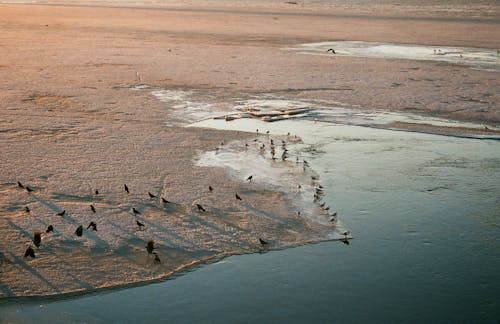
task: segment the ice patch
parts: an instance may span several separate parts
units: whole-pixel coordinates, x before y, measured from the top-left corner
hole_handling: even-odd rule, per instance
[[[500,71],[500,52],[494,49],[442,46],[432,46],[413,44],[400,44],[373,42],[352,41],[338,41],[334,42],[325,42],[302,44],[296,47],[290,48],[286,48],[286,50],[293,50],[305,54],[327,55],[336,56],[326,51],[331,48],[335,50],[336,55],[343,56],[368,57],[394,59],[423,60],[421,61],[438,61],[452,63],[469,65],[478,68],[495,71]]]

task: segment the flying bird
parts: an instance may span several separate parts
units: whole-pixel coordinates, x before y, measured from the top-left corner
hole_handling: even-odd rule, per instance
[[[32,192],[34,190],[28,186],[25,186],[25,188],[28,192]]]
[[[235,196],[237,200],[242,200],[242,199],[236,192]]]
[[[91,203],[90,207],[92,211],[92,212],[96,213],[96,209],[95,208]]]
[[[127,185],[125,183],[124,186],[124,190],[128,193],[129,193],[129,189]]]
[[[19,181],[17,181],[17,184],[19,188],[25,188],[23,184]]]
[[[33,258],[35,258],[35,253],[33,249],[32,249],[30,245],[26,250],[24,256],[24,257],[28,257],[29,256]]]
[[[30,209],[27,205],[25,208],[26,213],[30,213]]]
[[[199,211],[201,211],[205,212],[206,211],[202,205],[198,204],[196,204],[197,207]]]
[[[156,196],[150,192],[148,192],[149,197],[152,198],[157,198],[157,196]]]
[[[249,175],[251,176],[248,176],[246,180],[249,181],[251,181],[253,179],[253,175]]]
[[[75,233],[78,237],[81,237],[83,233],[83,226],[80,225],[76,230]]]
[[[136,209],[133,207],[132,210],[134,214],[141,214],[141,212],[140,212]]]
[[[341,238],[340,241],[346,245],[349,245],[350,244],[349,239],[345,237],[346,238]]]
[[[97,231],[96,224],[95,222],[91,221],[87,228],[87,229],[91,228],[91,230],[96,231]]]
[[[332,48],[331,48],[327,50],[327,52],[331,52],[332,54],[336,54],[335,50]]]
[[[46,233],[53,232],[53,230],[54,230],[52,225],[48,225],[47,230],[46,228]]]
[[[169,203],[171,202],[162,197],[161,200],[163,203]]]
[[[261,238],[259,238],[259,241],[261,245],[266,245],[269,243],[267,242]]]
[[[146,226],[144,224],[137,220],[136,219],[136,223],[139,227],[140,228]]]
[[[64,209],[63,211],[62,211],[58,213],[57,214],[57,215],[62,216],[64,216],[66,212]]]

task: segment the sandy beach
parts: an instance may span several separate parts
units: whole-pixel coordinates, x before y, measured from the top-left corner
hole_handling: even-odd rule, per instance
[[[458,1],[448,8],[384,2],[376,5],[363,3],[268,2],[131,3],[69,2],[49,4],[0,4],[0,110],[1,165],[0,178],[0,298],[9,298],[77,293],[164,278],[191,265],[227,255],[255,252],[338,238],[340,230],[312,198],[316,174],[313,169],[303,173],[293,162],[282,167],[297,171],[292,181],[305,185],[301,193],[295,185],[277,190],[257,181],[247,181],[248,173],[236,176],[225,169],[199,166],[196,162],[204,152],[222,150],[228,145],[244,151],[246,143],[258,153],[256,143],[268,145],[270,138],[291,146],[300,140],[283,136],[187,127],[151,92],[155,90],[200,91],[214,103],[265,95],[284,96],[288,99],[333,101],[364,109],[403,112],[478,124],[478,128],[455,128],[398,122],[391,125],[401,130],[455,134],[500,135],[498,72],[452,63],[328,55],[307,55],[286,49],[300,44],[342,40],[498,49],[500,44],[498,33],[500,7],[494,2],[480,1],[470,4]],[[36,230],[42,231],[42,242],[34,259],[22,257]],[[81,238],[73,234],[78,225],[86,226],[94,220],[99,231],[85,230]],[[154,239],[160,264],[145,250],[147,240]],[[298,194],[308,196],[308,203],[297,203]],[[31,193],[18,186],[17,181],[33,189]],[[44,233],[49,224],[54,226],[54,233]],[[270,241],[266,247],[259,243],[259,237]],[[199,211],[196,204],[206,207],[206,212]],[[130,193],[124,192],[124,183],[130,188]],[[213,104],[214,110],[226,108]],[[234,199],[237,192],[243,200]],[[65,209],[65,216],[56,215]]]

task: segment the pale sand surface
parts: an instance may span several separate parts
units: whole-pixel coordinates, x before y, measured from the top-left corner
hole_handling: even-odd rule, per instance
[[[287,98],[332,100],[366,108],[389,109],[496,125],[500,125],[498,73],[433,62],[302,55],[282,49],[300,43],[339,40],[354,40],[493,48],[500,48],[498,4],[477,1],[478,15],[469,18],[473,5],[456,2],[460,13],[419,10],[402,10],[387,1],[379,4],[386,7],[381,14],[379,6],[333,6],[308,2],[301,6],[259,2],[249,7],[243,4],[206,1],[199,11],[194,3],[167,3],[169,10],[0,4],[0,107],[1,157],[0,182],[0,296],[7,297],[69,293],[162,278],[185,266],[228,254],[261,251],[258,237],[271,240],[271,249],[327,239],[334,229],[331,225],[308,220],[295,214],[298,207],[292,202],[296,191],[279,191],[232,176],[222,169],[198,167],[194,162],[201,152],[214,149],[221,141],[249,141],[255,138],[254,134],[164,126],[173,117],[151,93],[151,89],[129,90],[133,84],[146,84],[153,88],[170,89],[204,89],[221,98],[270,93],[285,94]],[[35,230],[44,230],[47,224],[54,224],[55,234],[44,235],[35,260],[22,258]],[[149,238],[155,239],[162,262],[159,266],[146,253],[144,246]],[[98,232],[86,231],[81,239],[72,234],[79,224],[86,226],[92,220],[97,222]],[[148,190],[176,203],[166,206],[147,197]],[[31,195],[16,186],[18,179],[36,190]],[[192,203],[201,203],[208,208],[206,213],[198,212]],[[131,3],[136,6],[154,6],[165,7],[165,3]],[[141,231],[134,222],[137,218],[147,225]],[[234,198],[235,191],[244,197],[243,203]],[[69,212],[63,219],[55,213],[62,210]],[[124,182],[130,186],[131,194],[122,190]],[[133,216],[132,207],[138,208],[143,214]],[[95,204],[98,213],[91,213],[89,204]],[[419,129],[425,126],[409,125],[409,129]],[[212,194],[207,189],[209,184],[216,188]],[[93,4],[111,6],[113,2]],[[403,84],[396,88],[391,86],[394,82]],[[29,205],[31,213],[23,211]]]

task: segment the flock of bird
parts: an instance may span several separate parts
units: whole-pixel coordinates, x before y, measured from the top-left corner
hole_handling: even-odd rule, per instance
[[[330,207],[321,199],[324,195],[324,189],[322,185],[318,183],[319,177],[311,174],[311,179],[314,189],[313,202],[317,204],[324,212],[328,216],[331,223],[336,224],[337,216],[337,212],[329,213]],[[150,239],[145,247],[148,255],[154,255],[154,263],[161,263],[159,256],[155,251],[154,240]],[[282,155],[281,153],[281,160],[286,161],[289,156],[286,141],[282,139],[281,144]],[[270,153],[272,161],[276,160],[276,146],[274,140],[270,137],[269,142]],[[34,232],[33,243],[38,248],[41,244],[41,232],[38,230]],[[29,245],[25,252],[24,257],[28,257],[35,258],[35,250]],[[35,190],[17,180],[17,185],[20,189],[24,189],[30,194]],[[297,156],[295,163],[297,164],[302,163],[302,167],[304,172],[310,167],[308,163],[304,158],[301,162]],[[84,227],[80,224],[73,233],[78,237],[83,236]],[[97,224],[92,220],[86,228],[86,230],[97,231]],[[346,244],[349,244],[348,236],[350,232],[346,231],[342,233],[343,237],[339,240]],[[199,212],[207,212],[206,208],[198,202],[194,204]],[[267,246],[269,243],[261,237],[258,240],[261,246]],[[260,152],[263,154],[267,148],[264,142],[259,147]],[[50,233],[54,231],[54,225],[48,225],[45,232]],[[144,228],[145,224],[136,219],[136,224],[139,229]],[[131,208],[134,215],[139,215],[142,213],[134,207]],[[67,210],[63,210],[55,214],[61,217],[65,216]],[[131,193],[129,188],[125,183],[123,189],[126,194]],[[150,199],[155,199],[159,197],[148,191],[148,195]],[[90,209],[93,213],[97,213],[96,207],[90,203]],[[163,197],[160,197],[162,203],[167,204],[172,203]],[[244,200],[239,194],[235,192],[235,198],[240,201]],[[254,176],[250,174],[245,180],[251,182]],[[217,153],[224,145],[222,141],[220,147],[215,148]],[[214,189],[210,184],[207,188],[211,193]],[[25,209],[27,213],[31,212],[30,208],[26,206]],[[94,192],[95,195],[99,195],[97,188]],[[300,217],[300,210],[296,213]],[[299,183],[298,187],[300,190],[301,186]],[[245,144],[246,148],[250,145]]]
[[[149,255],[154,255],[154,262],[159,264],[161,261],[158,254],[154,251],[155,247],[154,244],[154,240],[150,239],[145,247]],[[33,241],[34,245],[38,248],[41,244],[41,231],[37,230],[34,233]],[[35,258],[36,256],[35,251],[30,244],[24,253],[24,257],[28,257]],[[30,194],[35,190],[30,187],[25,185],[19,181],[17,181],[17,185],[20,189],[24,189]],[[83,237],[84,228],[81,224],[76,229],[74,233],[77,237]],[[91,221],[86,228],[86,230],[97,231],[97,225],[95,221]],[[48,233],[54,232],[54,226],[49,224],[44,232]],[[132,207],[132,212],[135,216],[142,213],[134,207]],[[136,223],[139,228],[145,227],[145,224],[136,219]],[[56,213],[58,216],[63,217],[66,215],[66,210],[62,210],[61,212]],[[125,193],[129,194],[130,192],[129,188],[125,183],[123,188]],[[97,213],[96,207],[92,204],[90,204],[90,209],[93,213]],[[161,196],[161,201],[166,204],[171,202],[162,197]],[[158,198],[150,192],[149,192],[148,191],[149,198]],[[25,210],[27,213],[31,212],[30,208],[26,205]],[[94,194],[99,196],[99,191],[95,189]]]

